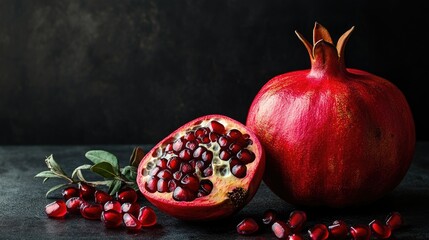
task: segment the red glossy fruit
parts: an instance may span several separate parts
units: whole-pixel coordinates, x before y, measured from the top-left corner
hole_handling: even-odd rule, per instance
[[[333,239],[346,239],[348,235],[349,231],[349,229],[347,223],[342,220],[335,220],[329,227],[328,225],[329,233],[329,237]]]
[[[144,206],[140,208],[138,216],[138,219],[142,226],[143,227],[151,227],[157,224],[157,216],[155,212],[151,207],[147,206]]]
[[[160,210],[177,218],[188,220],[202,220],[217,219],[231,215],[244,207],[253,197],[261,182],[265,165],[265,159],[263,150],[257,138],[241,123],[228,117],[220,115],[207,115],[194,120],[179,128],[156,145],[141,161],[137,173],[137,183],[142,194],[154,205]]]
[[[402,215],[398,212],[391,212],[387,217],[385,223],[386,221],[386,225],[390,226],[392,230],[394,230],[402,226],[403,224],[403,220]]]
[[[304,240],[305,238],[300,234],[295,233],[293,234],[292,234],[288,236],[288,240]]]
[[[47,205],[46,204],[45,211],[48,216],[48,217],[55,218],[63,218],[66,216],[67,212],[67,208],[65,203],[64,200],[57,200]]]
[[[288,224],[287,223],[280,220],[275,222],[271,225],[271,227],[272,231],[277,238],[281,239],[285,239],[292,233]]]
[[[132,215],[128,213],[124,213],[122,217],[123,218],[123,222],[127,229],[128,230],[133,232],[140,231],[142,227],[142,225],[137,218]]]
[[[132,203],[126,203],[128,202],[124,203],[123,203],[121,207],[122,213],[128,213],[136,217],[138,217],[140,209],[140,205],[136,202]]]
[[[373,221],[369,223],[369,226],[373,235],[379,239],[386,239],[390,237],[392,232],[391,227],[387,225],[385,225],[382,221],[378,220],[373,220]]]
[[[82,201],[80,197],[73,197],[69,199],[66,202],[67,211],[71,213],[79,213],[80,211],[80,206],[82,203]]]
[[[103,210],[103,209],[102,205],[98,204],[92,204],[87,202],[83,202],[80,207],[80,212],[82,216],[86,219],[93,220],[100,220],[101,218],[101,214]]]
[[[371,232],[369,227],[366,225],[359,224],[351,227],[350,228],[350,233],[353,239],[354,240],[369,240],[371,236]]]
[[[78,187],[79,185],[79,190],[80,196],[81,198],[87,201],[94,201],[94,195],[96,190],[95,187],[92,186],[84,182],[79,182]]]
[[[272,225],[277,219],[277,211],[276,211],[272,209],[269,209],[264,212],[262,220],[263,224],[268,225]]]
[[[122,214],[113,210],[108,210],[110,211],[102,211],[101,216],[101,220],[104,224],[106,228],[117,228],[121,226],[122,224]]]
[[[113,197],[107,193],[101,190],[96,190],[95,193],[95,202],[103,205],[108,201],[114,200],[113,199]]]
[[[69,199],[73,197],[79,197],[79,189],[75,187],[67,187],[62,190],[62,195],[65,201],[67,201]]]
[[[353,28],[340,37],[336,48],[326,28],[316,22],[314,29],[313,46],[301,34],[296,33],[307,49],[311,60],[311,69],[290,72],[275,77],[265,84],[256,96],[249,110],[246,124],[257,136],[263,145],[267,156],[267,163],[264,180],[271,190],[289,203],[308,206],[323,205],[337,208],[368,203],[380,198],[398,185],[406,173],[412,160],[415,148],[415,128],[412,113],[402,92],[390,82],[382,78],[361,70],[346,68],[344,57],[345,45]]]
[[[306,213],[303,211],[295,210],[291,212],[289,217],[288,222],[287,222],[290,228],[293,233],[299,233],[303,228],[307,219]]]
[[[236,227],[237,232],[242,235],[250,235],[255,233],[259,230],[259,226],[257,222],[252,218],[246,218],[240,222]]]
[[[137,201],[138,197],[138,196],[135,190],[129,187],[126,187],[122,189],[118,192],[118,194],[117,198],[119,202],[124,203],[128,202],[129,203],[133,203]]]
[[[308,233],[311,239],[314,240],[324,240],[328,239],[329,235],[329,231],[326,225],[322,224],[317,224],[308,230]]]
[[[104,211],[114,210],[115,211],[121,213],[122,211],[122,206],[120,202],[115,200],[110,200],[112,201],[107,201],[103,206]]]

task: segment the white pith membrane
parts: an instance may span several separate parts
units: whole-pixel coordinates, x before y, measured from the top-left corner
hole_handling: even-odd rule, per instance
[[[246,201],[248,188],[252,177],[247,177],[255,173],[255,165],[258,161],[256,158],[258,151],[253,141],[245,129],[235,123],[220,119],[209,119],[196,122],[186,129],[160,144],[158,148],[153,151],[151,156],[146,161],[145,165],[141,171],[142,177],[141,182],[145,183],[145,190],[151,193],[154,197],[158,196],[162,198],[167,194],[169,199],[172,198],[178,202],[203,201],[218,203],[228,199],[232,200],[233,204],[237,206]],[[204,128],[210,129],[209,127],[212,121],[216,121],[224,126],[225,130],[220,136],[227,136],[229,131],[235,129],[242,133],[246,137],[241,137],[241,143],[246,139],[240,150],[247,149],[242,152],[250,151],[253,155],[251,162],[243,162],[237,159],[238,152],[234,153],[230,150],[228,150],[230,145],[238,142],[238,140],[228,140],[228,146],[222,148],[218,142],[218,140],[207,143],[199,142],[195,149],[201,146],[205,147],[209,151],[213,153],[212,159],[209,165],[206,164],[201,170],[197,167],[194,167],[195,171],[188,173],[198,178],[200,186],[197,192],[191,190],[192,194],[197,194],[197,196],[184,199],[176,199],[172,196],[177,187],[187,189],[186,185],[182,184],[181,181],[186,174],[184,174],[180,180],[176,180],[177,185],[175,189],[170,189],[164,192],[149,190],[147,185],[162,169],[158,170],[154,170],[162,159],[170,159],[174,157],[179,157],[180,151],[166,151],[168,145],[183,137],[189,132]],[[234,165],[241,165],[245,166],[246,172],[244,176],[235,176],[232,171],[231,164]],[[226,160],[222,160],[219,155],[223,150],[231,153],[230,157]],[[201,183],[207,183],[213,188],[208,192],[202,189]],[[196,159],[193,157],[188,160],[183,160],[180,162],[201,161],[201,157]],[[212,168],[212,175],[206,176],[204,170]],[[155,175],[152,171],[156,172]]]

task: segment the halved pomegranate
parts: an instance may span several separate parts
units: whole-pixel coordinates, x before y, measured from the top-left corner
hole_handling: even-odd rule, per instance
[[[259,141],[254,134],[241,123],[228,117],[220,115],[207,115],[189,122],[172,133],[155,146],[151,151],[146,154],[140,163],[137,173],[137,183],[142,194],[154,205],[160,210],[179,219],[190,220],[207,220],[216,219],[228,216],[240,210],[252,199],[260,184],[264,172],[265,164],[264,152]]]

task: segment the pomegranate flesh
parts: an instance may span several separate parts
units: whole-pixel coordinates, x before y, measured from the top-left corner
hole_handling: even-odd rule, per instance
[[[366,204],[377,200],[395,188],[403,178],[408,170],[412,160],[415,148],[415,127],[411,111],[404,95],[395,85],[383,78],[361,70],[346,68],[344,57],[344,48],[353,28],[342,35],[335,47],[327,29],[316,22],[313,33],[313,44],[309,43],[301,34],[296,33],[307,49],[311,60],[311,69],[289,72],[276,76],[266,83],[255,97],[249,110],[246,124],[257,136],[263,145],[267,157],[264,181],[273,192],[289,203],[304,206],[327,206],[336,208]]]
[[[160,210],[177,218],[187,220],[207,220],[216,219],[228,216],[238,211],[252,199],[261,182],[265,166],[265,158],[263,149],[255,135],[243,124],[226,116],[218,115],[208,115],[196,119],[184,125],[165,138],[143,157],[137,172],[137,183],[142,194],[154,205]]]

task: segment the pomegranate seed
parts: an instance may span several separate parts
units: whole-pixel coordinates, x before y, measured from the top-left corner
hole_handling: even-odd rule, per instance
[[[398,212],[391,212],[387,217],[385,222],[386,224],[386,225],[390,226],[392,230],[394,230],[402,226],[403,224],[403,219],[400,213]]]
[[[373,235],[374,235],[379,239],[384,239],[389,238],[391,234],[391,230],[390,226],[386,225],[382,222],[379,220],[372,220],[374,221],[370,222],[369,226]]]
[[[152,177],[145,183],[145,187],[148,192],[155,193],[157,190],[157,186],[158,178],[156,177]]]
[[[219,140],[220,135],[216,133],[212,132],[210,133],[209,134],[209,138],[211,141],[212,142],[217,142],[218,138]]]
[[[189,150],[194,151],[198,146],[198,142],[194,140],[190,141],[188,141],[185,145],[185,147]]]
[[[121,203],[120,202],[115,200],[110,200],[112,201],[107,201],[104,205],[103,207],[104,211],[114,210],[115,211],[121,213],[122,209]]]
[[[137,218],[132,215],[128,213],[124,213],[122,217],[124,225],[126,226],[127,230],[134,232],[139,231],[141,230],[142,226],[142,225]]]
[[[304,238],[301,234],[297,234],[295,233],[293,234],[288,236],[288,240],[304,240]]]
[[[247,164],[253,162],[255,159],[255,154],[247,149],[242,149],[241,151],[237,153],[237,157],[242,163]]]
[[[209,125],[209,130],[210,128],[211,132],[214,132],[219,134],[223,134],[225,132],[225,128],[222,124],[217,121],[211,121]]]
[[[181,161],[179,158],[175,157],[172,158],[168,161],[167,166],[172,172],[177,171],[179,169]]]
[[[201,156],[202,160],[205,162],[211,162],[213,158],[213,153],[210,151],[205,151]]]
[[[227,135],[231,140],[235,140],[241,138],[242,138],[242,134],[239,130],[235,129],[230,129],[232,130],[228,131]]]
[[[101,214],[103,210],[103,209],[102,205],[98,204],[82,203],[80,207],[80,212],[83,217],[90,220],[100,220],[101,218]]]
[[[203,171],[203,176],[206,177],[208,177],[212,175],[213,174],[213,170],[211,164]]]
[[[65,217],[67,213],[67,209],[66,204],[64,200],[57,200],[47,205],[46,204],[45,211],[48,216],[48,217],[55,218],[63,218]]]
[[[346,239],[348,235],[349,230],[347,225],[346,222],[345,222],[341,220],[336,220],[328,227],[330,234],[328,235],[332,238],[337,239]]]
[[[73,197],[79,197],[79,189],[75,187],[68,187],[64,189],[63,188],[62,193],[63,199],[66,201]]]
[[[200,188],[205,194],[206,192],[206,195],[210,194],[213,188],[213,183],[209,180],[205,179],[200,182]]]
[[[224,150],[220,152],[219,157],[221,160],[226,160],[230,159],[231,155],[231,153],[230,153],[226,150]]]
[[[195,138],[194,132],[190,131],[191,132],[187,132],[184,136],[184,139],[188,141],[192,141],[196,139]]]
[[[122,213],[128,213],[136,217],[138,216],[140,208],[140,205],[136,202],[134,203],[123,203],[121,207]]]
[[[142,226],[145,227],[150,227],[154,226],[157,222],[157,217],[155,212],[151,207],[147,206],[142,206],[144,207],[141,207],[138,215],[138,219]]]
[[[168,184],[168,192],[170,192],[174,191],[174,190],[178,185],[178,184],[177,180],[173,179],[169,181]]]
[[[192,175],[186,175],[182,178],[181,182],[186,188],[194,192],[196,192],[199,188],[199,182],[198,178]]]
[[[107,193],[101,190],[96,190],[95,193],[95,202],[103,205],[108,201],[114,200],[113,199],[113,197]]]
[[[280,221],[275,221],[271,226],[271,228],[275,236],[280,239],[284,239],[289,235],[291,234],[291,231],[287,223],[284,222],[279,220]]]
[[[241,146],[237,145],[239,144],[232,143],[229,147],[229,151],[230,150],[232,154],[236,154],[241,150]]]
[[[192,150],[186,149],[182,149],[184,150],[181,150],[179,154],[179,158],[180,158],[185,161],[189,161],[192,158],[193,154],[191,151]]]
[[[119,202],[123,203],[127,202],[132,203],[136,202],[138,197],[136,191],[132,188],[128,187],[124,187],[126,188],[121,189],[118,194],[117,198]]]
[[[172,179],[172,174],[170,170],[166,169],[162,170],[157,174],[157,177],[161,179],[168,180]]]
[[[193,157],[196,159],[198,159],[202,156],[203,152],[207,151],[208,150],[204,147],[200,146],[198,147],[197,147],[193,153]]]
[[[249,235],[253,234],[259,230],[259,226],[256,221],[252,218],[246,218],[240,222],[237,226],[236,229],[239,234],[244,235]]]
[[[85,200],[90,201],[94,201],[94,194],[96,189],[92,186],[88,184],[83,182],[79,182],[79,189],[80,197]]]
[[[163,158],[162,159],[158,159],[156,163],[156,167],[157,166],[161,169],[165,169],[167,166],[167,159]]]
[[[218,144],[219,144],[221,148],[226,148],[228,146],[229,142],[227,138],[223,136],[222,136],[218,138]]]
[[[300,211],[296,210],[291,212],[289,217],[288,224],[291,229],[291,230],[293,233],[297,233],[301,231],[307,219],[306,213],[304,211]]]
[[[235,177],[240,178],[244,178],[246,176],[247,172],[247,167],[245,165],[237,164],[239,165],[235,165],[231,170],[231,172]]]
[[[194,135],[198,138],[204,137],[204,135],[206,135],[209,131],[205,128],[201,128],[203,127],[199,128],[194,132]]]
[[[277,213],[276,211],[272,209],[269,209],[264,212],[262,220],[263,224],[268,225],[272,225],[277,219]]]
[[[118,228],[122,223],[122,217],[121,213],[117,212],[113,210],[108,210],[110,211],[103,211],[101,214],[101,220],[104,224],[106,228]]]
[[[170,143],[166,145],[168,146],[165,147],[165,151],[168,152],[174,151],[173,150],[173,145],[174,144]]]
[[[196,197],[197,196],[188,190],[188,189],[178,186],[174,191],[173,194],[173,199],[175,199],[177,201],[191,201],[195,199]]]
[[[157,191],[161,193],[168,192],[169,190],[169,180],[159,179],[157,183]]]
[[[369,228],[367,225],[357,224],[359,225],[351,226],[350,229],[350,234],[352,235],[353,239],[354,240],[368,240],[370,239],[371,233]]]
[[[173,142],[173,147],[172,145],[173,151],[178,152],[179,152],[183,149],[184,149],[186,142],[186,140],[180,138],[178,139]]]
[[[80,206],[82,202],[81,198],[79,197],[72,197],[66,201],[66,205],[67,209],[70,213],[76,213],[80,212]]]
[[[183,173],[179,171],[178,171],[174,173],[173,174],[173,178],[178,181],[182,179],[183,175]]]
[[[312,240],[324,240],[328,239],[329,235],[329,231],[325,224],[317,224],[312,227],[312,228],[308,230],[309,235]]]
[[[191,173],[195,171],[194,167],[192,167],[192,165],[188,163],[182,163],[180,168],[183,173],[186,174]]]
[[[158,166],[156,167],[155,167],[151,170],[150,171],[149,175],[152,176],[156,176],[159,172],[161,170]]]
[[[208,137],[210,136],[205,136],[201,138],[201,143],[205,143],[206,144],[211,142],[210,138]]]

